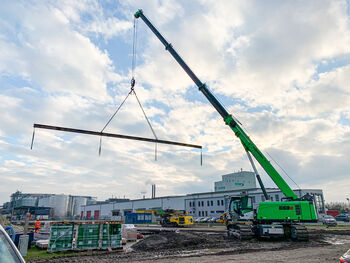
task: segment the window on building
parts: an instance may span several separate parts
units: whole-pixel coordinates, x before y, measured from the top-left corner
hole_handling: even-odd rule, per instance
[[[279,195],[277,193],[275,196],[275,201],[279,201]]]
[[[198,205],[200,208],[200,201],[198,201]]]
[[[215,213],[213,212],[215,211],[210,211],[211,214]]]
[[[213,200],[210,201],[211,205],[212,207],[213,205]]]
[[[205,211],[206,216],[208,216],[208,211]]]
[[[273,196],[269,196],[271,201],[273,201]]]
[[[210,206],[209,199],[207,202],[207,206]]]
[[[252,203],[255,203],[255,196],[252,196]]]
[[[201,201],[201,205],[204,206],[204,201]]]
[[[265,199],[264,195],[261,195],[261,199],[264,203]]]
[[[217,205],[220,206],[220,200],[217,200]]]
[[[225,205],[224,204],[224,200],[221,200],[221,206]]]

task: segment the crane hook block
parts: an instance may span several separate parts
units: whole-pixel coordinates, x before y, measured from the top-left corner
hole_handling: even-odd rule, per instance
[[[135,79],[133,77],[131,80],[131,88],[134,88],[135,84]]]

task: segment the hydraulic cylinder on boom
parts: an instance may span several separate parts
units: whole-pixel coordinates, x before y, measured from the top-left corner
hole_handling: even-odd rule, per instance
[[[227,222],[228,235],[240,238],[250,237],[254,234],[260,237],[278,237],[283,236],[298,240],[306,240],[308,237],[306,229],[297,223],[302,222],[309,222],[317,220],[317,217],[314,205],[313,200],[310,196],[298,197],[278,172],[245,132],[234,117],[230,114],[226,110],[210,91],[206,84],[201,81],[189,67],[171,45],[152,24],[144,14],[142,10],[138,10],[135,14],[135,18],[141,18],[144,22],[156,36],[173,57],[193,81],[199,89],[221,116],[225,122],[240,140],[249,158],[266,199],[268,195],[257,172],[253,161],[250,155],[254,157],[269,176],[285,196],[284,201],[278,202],[261,202],[256,212],[251,205],[251,198],[248,196],[231,198],[229,208],[229,214],[230,216]],[[249,218],[248,213],[253,216]]]

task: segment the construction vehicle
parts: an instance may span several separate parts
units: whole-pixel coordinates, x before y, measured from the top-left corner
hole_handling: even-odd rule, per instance
[[[167,209],[164,210],[161,209],[157,210],[137,210],[136,213],[151,213],[155,216],[159,218],[159,221],[162,227],[180,227],[189,226],[194,224],[193,217],[194,216],[189,216],[187,211],[183,210]]]
[[[220,215],[219,219],[217,221],[218,223],[225,224],[226,226],[227,216],[227,212],[224,212],[224,213]]]
[[[226,125],[230,127],[234,133],[240,140],[245,150],[264,195],[266,200],[270,200],[260,177],[258,173],[251,155],[258,161],[261,166],[285,196],[280,202],[274,202],[270,201],[260,202],[257,209],[253,209],[252,200],[249,196],[231,197],[226,223],[228,235],[241,239],[249,239],[256,235],[259,238],[268,237],[270,238],[275,237],[290,238],[294,240],[308,240],[308,233],[306,228],[299,223],[304,222],[317,222],[317,216],[313,199],[309,194],[299,198],[269,161],[253,142],[242,128],[239,121],[230,114],[208,89],[207,85],[200,80],[188,66],[171,45],[159,32],[152,24],[144,14],[142,10],[138,10],[134,15],[136,19],[140,17],[160,41],[189,76],[212,105],[222,117]]]
[[[163,210],[160,214],[160,222],[161,226],[166,227],[182,227],[189,226],[193,225],[193,216],[189,216],[187,212],[183,210],[165,209],[167,210]]]

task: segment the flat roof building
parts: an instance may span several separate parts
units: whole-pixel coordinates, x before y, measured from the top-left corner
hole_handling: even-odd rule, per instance
[[[222,180],[214,183],[214,190],[215,192],[220,191],[237,190],[244,189],[249,189],[256,188],[256,179],[254,172],[245,171],[241,171],[233,173],[222,175]]]
[[[252,197],[253,205],[256,208],[260,202],[265,201],[261,188],[251,188],[249,189],[243,189],[224,191],[197,193],[184,195],[168,196],[145,199],[139,199],[121,202],[105,202],[82,206],[81,217],[87,219],[111,219],[112,216],[124,216],[129,213],[146,210],[172,209],[185,210],[191,215],[195,217],[219,217],[227,209],[230,198],[230,196],[240,196],[243,192]],[[321,189],[299,189],[293,191],[300,197],[308,193],[314,197],[314,202],[318,213],[325,213],[323,193]],[[271,201],[280,201],[285,195],[277,188],[266,188],[267,192]]]

